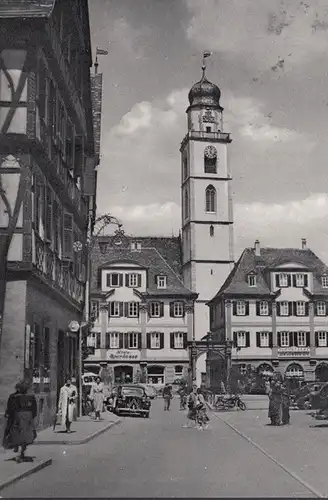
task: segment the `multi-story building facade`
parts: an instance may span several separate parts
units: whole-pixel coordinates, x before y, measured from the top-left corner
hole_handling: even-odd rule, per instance
[[[66,375],[77,375],[78,343],[75,334],[68,334],[68,325],[72,320],[81,321],[84,297],[85,271],[85,254],[82,250],[85,244],[89,208],[94,208],[96,158],[92,117],[90,68],[92,64],[87,0],[46,0],[42,2],[30,0],[3,0],[0,4],[0,163],[1,186],[0,213],[1,256],[5,258],[5,269],[2,265],[0,373],[0,412],[19,377],[25,376],[31,380],[39,405],[39,425],[44,426],[52,421],[58,390]]]
[[[101,236],[94,248],[92,258],[92,276],[90,302],[91,312],[96,319],[89,340],[89,345],[95,348],[94,354],[89,356],[85,362],[85,371],[92,370],[98,373],[100,366],[110,382],[139,381],[144,380],[159,387],[168,382],[171,383],[180,378],[188,379],[189,369],[189,354],[187,344],[193,338],[193,320],[194,300],[198,296],[184,286],[181,273],[181,250],[179,238],[131,238],[118,231],[115,236]]]
[[[183,277],[185,286],[198,294],[195,306],[195,339],[200,340],[208,334],[209,318],[207,303],[214,295],[219,287],[223,284],[234,264],[233,245],[233,220],[231,186],[232,182],[228,157],[228,147],[231,142],[230,134],[225,132],[223,126],[223,109],[220,103],[221,91],[216,85],[208,81],[205,75],[205,66],[203,66],[203,75],[200,81],[193,85],[189,93],[189,106],[187,110],[188,130],[180,148],[181,156],[182,243]],[[196,369],[197,383],[201,384],[206,371],[204,354],[198,358]]]
[[[238,364],[241,374],[251,368],[261,371],[279,371],[288,377],[308,381],[328,379],[328,268],[306,245],[306,240],[302,239],[302,249],[290,248],[260,248],[260,243],[256,240],[254,248],[246,248],[228,278],[215,297],[209,302],[210,314],[210,327],[212,338],[223,342],[227,340],[233,341],[232,364]],[[225,363],[213,351],[208,358],[208,377],[211,385],[216,386],[225,376]]]

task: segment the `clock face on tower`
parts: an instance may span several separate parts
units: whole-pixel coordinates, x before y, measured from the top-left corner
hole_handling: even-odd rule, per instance
[[[216,158],[217,156],[217,151],[215,147],[213,146],[207,146],[205,149],[204,153],[207,158],[212,159]]]

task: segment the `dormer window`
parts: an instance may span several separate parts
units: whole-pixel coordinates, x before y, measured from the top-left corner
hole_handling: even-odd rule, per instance
[[[157,276],[157,288],[160,289],[166,289],[167,283],[167,277],[162,275],[161,276]]]
[[[291,283],[291,277],[289,274],[285,273],[278,273],[280,274],[276,274],[276,286],[281,288],[284,287],[289,287]]]
[[[248,285],[251,287],[256,287],[256,276],[255,274],[251,274],[249,275],[248,276]]]
[[[324,288],[328,288],[328,276],[324,275],[323,277],[322,275],[322,287]]]
[[[142,243],[138,242],[135,241],[131,243],[131,250],[134,251],[141,251],[141,244]]]

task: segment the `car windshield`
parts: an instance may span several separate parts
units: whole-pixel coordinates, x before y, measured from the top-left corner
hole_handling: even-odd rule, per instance
[[[137,396],[142,397],[144,393],[143,389],[139,387],[123,387],[122,390],[122,395],[127,396]]]

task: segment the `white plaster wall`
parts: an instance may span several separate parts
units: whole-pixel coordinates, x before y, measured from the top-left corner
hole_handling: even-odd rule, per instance
[[[195,280],[196,284],[195,291],[199,294],[198,299],[201,300],[211,300],[216,294],[220,288],[230,272],[230,264],[201,263],[194,263],[192,264],[195,271]]]
[[[229,225],[214,225],[214,235],[210,237],[210,224],[192,224],[191,229],[191,239],[193,243],[191,251],[191,258],[197,260],[221,260],[230,261],[230,245],[229,247],[230,238]],[[226,264],[216,264],[222,266],[226,266]]]

